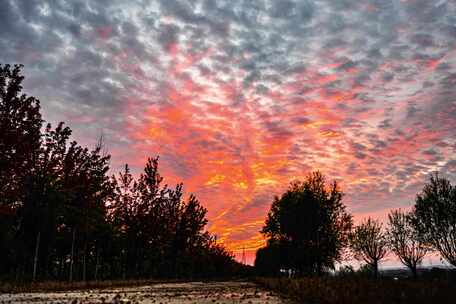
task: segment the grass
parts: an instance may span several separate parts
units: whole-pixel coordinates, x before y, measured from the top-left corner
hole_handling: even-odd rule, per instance
[[[325,277],[321,278],[256,278],[255,281],[267,289],[271,289],[287,297],[294,299],[300,303],[335,304],[355,304],[406,303],[412,303],[416,304],[427,303],[456,303],[455,285],[451,285],[448,281],[440,280],[426,281],[381,279],[377,280],[362,278],[332,277]]]

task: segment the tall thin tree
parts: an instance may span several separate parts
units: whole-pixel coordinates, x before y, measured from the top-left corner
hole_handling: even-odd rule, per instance
[[[388,251],[386,235],[382,228],[382,225],[379,221],[368,218],[367,220],[358,225],[350,235],[350,246],[354,254],[356,259],[363,261],[369,265],[372,269],[376,279],[378,276],[378,267],[379,263],[386,255]]]
[[[429,249],[420,239],[417,232],[412,224],[412,213],[405,213],[400,210],[393,210],[388,214],[389,225],[387,231],[387,235],[389,246],[392,252],[394,252],[401,262],[403,264],[409,268],[414,278],[417,278],[417,266],[421,264],[422,261]]]

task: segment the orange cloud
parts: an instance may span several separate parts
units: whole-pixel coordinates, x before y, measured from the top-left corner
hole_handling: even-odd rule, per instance
[[[127,124],[127,137],[133,140],[135,153],[160,155],[162,172],[168,183],[184,182],[185,190],[196,194],[209,211],[209,230],[218,236],[218,241],[224,244],[239,257],[244,249],[250,262],[253,258],[255,250],[264,244],[264,240],[259,233],[274,195],[279,195],[292,180],[302,178],[311,170],[321,170],[331,179],[339,180],[346,194],[346,203],[358,216],[385,214],[385,207],[379,208],[374,205],[389,197],[391,191],[398,191],[398,197],[408,197],[418,184],[401,184],[399,174],[411,174],[414,182],[421,180],[432,166],[412,167],[408,160],[419,160],[424,143],[436,142],[443,136],[442,132],[415,131],[412,121],[403,123],[400,127],[402,133],[396,134],[397,130],[379,129],[378,125],[385,116],[385,108],[367,100],[365,90],[379,90],[382,72],[393,68],[398,63],[392,62],[383,64],[367,83],[362,85],[354,84],[360,68],[349,68],[342,72],[336,69],[344,62],[337,61],[323,65],[308,66],[305,70],[292,75],[288,81],[259,94],[253,85],[242,84],[246,72],[235,67],[228,78],[222,71],[212,70],[203,74],[198,72],[199,63],[209,61],[218,51],[204,50],[197,54],[189,52],[188,46],[175,43],[167,47],[168,65],[164,68],[169,79],[163,82],[150,81],[131,64],[122,64],[121,68],[143,82],[142,97],[130,98],[125,109],[125,116],[130,118]],[[335,90],[327,87],[338,81],[348,84],[344,88]],[[396,105],[397,112],[407,113],[407,105]],[[409,166],[409,173],[399,173],[400,167]],[[311,84],[313,89],[302,89],[305,83]],[[438,63],[429,63],[431,69]]]

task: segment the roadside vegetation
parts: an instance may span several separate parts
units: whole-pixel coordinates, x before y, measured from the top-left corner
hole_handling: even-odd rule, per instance
[[[110,156],[104,148],[102,137],[93,148],[84,147],[71,139],[71,129],[62,122],[55,127],[42,119],[39,99],[22,94],[22,65],[0,65],[0,279],[10,285],[42,281],[66,281],[133,280],[155,278],[167,279],[230,277],[242,271],[245,267],[236,262],[232,254],[215,241],[215,237],[206,231],[206,209],[194,195],[184,196],[183,184],[167,185],[159,171],[159,157],[151,157],[147,159],[143,172],[135,178],[127,164],[119,174],[110,175]]]
[[[266,246],[256,251],[255,270],[258,275],[257,282],[292,298],[307,303],[453,303],[456,284],[454,269],[440,269],[440,271],[417,271],[427,253],[439,254],[442,260],[452,267],[456,267],[456,187],[451,184],[449,180],[435,173],[417,196],[415,204],[410,211],[391,210],[386,227],[378,221],[371,218],[364,219],[359,225],[355,226],[342,201],[343,194],[336,182],[329,183],[320,172],[313,172],[302,181],[294,182],[284,194],[274,199],[262,230],[267,242]],[[379,263],[389,255],[394,255],[410,271],[406,277],[383,276],[379,269]],[[335,264],[356,258],[362,265],[359,271],[355,271],[349,266],[336,271]]]
[[[455,300],[451,292],[456,286],[454,270],[442,270],[443,273],[420,271],[419,267],[427,254],[438,254],[450,267],[456,267],[456,188],[447,178],[434,173],[417,197],[411,211],[391,210],[386,224],[367,217],[356,226],[343,201],[344,194],[337,181],[329,182],[321,172],[312,172],[302,180],[291,183],[286,192],[274,199],[261,232],[266,240],[266,245],[257,251],[254,269],[236,262],[233,255],[217,242],[215,237],[206,231],[207,211],[194,195],[184,196],[183,184],[167,185],[160,173],[158,156],[148,158],[141,174],[133,175],[127,163],[121,173],[110,174],[110,156],[105,149],[102,137],[93,148],[84,147],[71,139],[71,129],[62,122],[54,127],[42,119],[39,101],[22,93],[22,66],[0,65],[0,283],[0,291],[7,292],[111,287],[144,284],[155,281],[203,280],[252,276],[254,270],[257,282],[301,302],[310,303],[449,303]],[[407,278],[383,277],[378,265],[389,255],[394,255],[409,271]],[[349,267],[336,270],[336,265],[353,258],[363,264],[358,272]]]
[[[376,279],[354,276],[356,277],[311,277],[289,278],[257,278],[256,281],[264,287],[275,291],[300,303],[343,304],[363,304],[368,303],[373,304],[396,303],[413,303],[417,304],[422,303],[454,303],[454,285],[447,280],[432,280],[428,281],[424,280],[410,280]]]

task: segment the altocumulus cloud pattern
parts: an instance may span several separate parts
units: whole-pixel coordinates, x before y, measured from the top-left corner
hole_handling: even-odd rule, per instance
[[[88,145],[102,133],[113,158],[113,167],[116,172],[126,161],[139,169],[149,155],[161,155],[161,169],[169,184],[184,181],[187,191],[195,192],[209,209],[210,229],[233,250],[258,248],[264,242],[258,232],[274,195],[279,194],[291,180],[302,177],[310,170],[319,169],[329,177],[341,180],[346,203],[357,219],[369,215],[382,218],[389,208],[410,206],[429,173],[437,169],[454,180],[456,167],[456,2],[448,0],[342,0],[294,1],[256,0],[58,1],[2,0],[0,13],[0,63],[25,63],[25,91],[41,99],[45,117],[52,121],[63,119],[73,128],[77,139]]]

